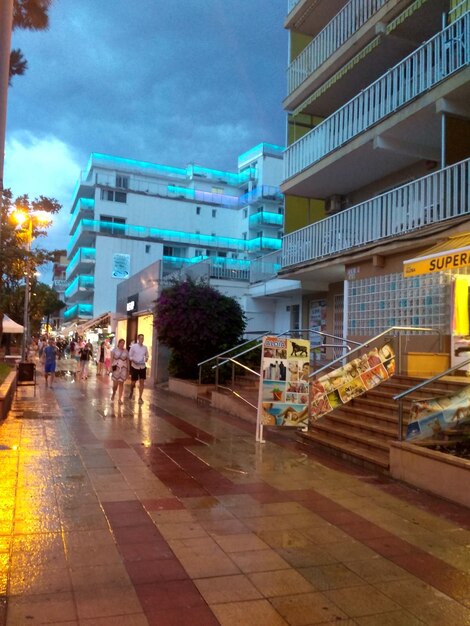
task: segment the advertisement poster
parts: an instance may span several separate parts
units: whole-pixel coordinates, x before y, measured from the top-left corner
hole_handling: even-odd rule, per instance
[[[306,426],[308,419],[308,411],[310,360],[310,344],[309,340],[269,336],[263,339],[262,366],[261,377],[262,381],[261,392],[261,424],[273,426]]]
[[[389,343],[380,348],[372,350],[329,373],[317,379],[311,380],[311,420],[315,421],[323,415],[359,396],[378,385],[393,375],[395,370],[395,356],[393,348]]]
[[[418,401],[412,403],[410,411],[410,418],[406,435],[406,440],[418,440],[428,438],[433,438],[438,439],[443,435],[446,430],[451,429],[460,428],[465,425],[470,425],[470,387],[469,385],[456,394]]]
[[[125,279],[129,277],[130,273],[130,254],[116,253],[113,256],[112,277],[120,279]]]

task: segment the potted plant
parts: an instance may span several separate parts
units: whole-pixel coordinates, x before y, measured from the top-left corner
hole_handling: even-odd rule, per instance
[[[281,401],[282,399],[282,391],[280,388],[276,387],[275,386],[272,390],[273,398],[275,401]]]

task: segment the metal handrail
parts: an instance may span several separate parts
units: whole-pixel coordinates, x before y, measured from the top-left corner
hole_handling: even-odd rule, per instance
[[[441,345],[442,334],[440,330],[432,328],[424,327],[392,326],[355,348],[350,351],[349,356],[369,346],[382,337],[390,334],[394,331],[402,331],[427,332],[433,332],[439,335]],[[344,358],[344,356],[340,356],[318,370],[310,374],[309,378],[316,376],[321,372],[327,369],[331,368],[331,366],[337,363],[339,364]],[[400,349],[398,352],[398,357],[400,357]],[[400,332],[399,337],[400,339]]]
[[[398,417],[398,440],[403,441],[403,399],[410,394],[422,388],[423,388],[437,380],[458,370],[463,368],[463,366],[470,364],[470,357],[469,359],[438,374],[429,379],[428,379],[401,393],[393,397],[394,400],[399,402]]]

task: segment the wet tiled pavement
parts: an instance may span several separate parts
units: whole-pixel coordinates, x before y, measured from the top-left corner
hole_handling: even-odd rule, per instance
[[[159,390],[145,390],[143,406],[127,399],[123,406],[110,402],[109,380],[92,377],[84,383],[58,382],[51,391],[40,384],[35,397],[32,387],[20,388],[10,416],[0,425],[1,484],[0,515],[0,556],[1,568],[0,625],[53,624],[65,626],[177,626],[292,625],[333,624],[367,626],[470,625],[470,510],[443,501],[329,457],[307,455],[288,433],[270,433],[266,444],[256,444],[252,425]]]

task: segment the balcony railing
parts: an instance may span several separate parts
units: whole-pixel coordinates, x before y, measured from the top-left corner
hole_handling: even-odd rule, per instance
[[[249,221],[250,228],[256,228],[262,225],[270,225],[275,226],[282,227],[284,218],[282,214],[262,210],[258,212],[251,215]]]
[[[96,252],[95,248],[80,248],[71,260],[66,269],[66,279],[68,279],[73,275],[75,271],[81,264],[85,264],[89,265],[95,263],[96,257]]]
[[[288,0],[288,14],[290,13],[301,0]]]
[[[276,186],[272,186],[262,185],[263,186],[256,187],[252,190],[242,195],[239,199],[239,206],[246,206],[258,200],[262,199],[269,200],[282,201],[284,196],[280,191],[280,188]]]
[[[84,318],[89,319],[93,318],[93,304],[88,304],[78,303],[68,308],[64,312],[64,320],[69,321],[76,318]]]
[[[265,255],[258,259],[252,261],[250,269],[250,283],[265,282],[276,277],[281,267],[281,259],[282,255],[281,251],[277,251]]]
[[[84,275],[80,275],[75,278],[65,291],[65,298],[69,299],[81,292],[93,292],[94,288],[94,276]]]
[[[402,186],[289,234],[284,237],[282,251],[282,266],[287,267],[307,262],[332,257],[344,252],[417,230],[426,226],[470,214],[470,158],[459,163]]]
[[[82,212],[86,212],[92,216],[93,216],[95,205],[94,199],[86,198],[79,198],[76,203],[75,208],[70,218],[69,226],[72,231],[78,217]]]
[[[286,150],[284,164],[285,169],[284,178],[289,179],[317,162],[333,151],[368,129],[454,73],[469,65],[470,61],[470,11],[455,21],[411,54],[300,139],[295,142]]]
[[[351,0],[342,9],[291,63],[287,71],[288,83],[288,96],[298,87],[330,57],[382,7],[389,0]]]
[[[224,280],[249,281],[251,261],[245,260],[241,260],[222,257],[213,257],[199,258],[195,263],[193,259],[189,259],[164,257],[164,264],[165,280],[170,282],[174,278],[180,278],[184,276],[188,276],[195,280],[204,277],[204,278]]]

